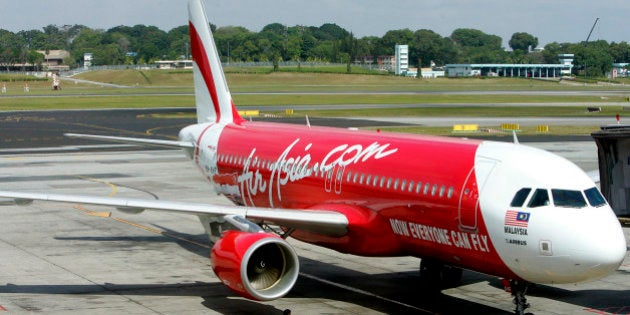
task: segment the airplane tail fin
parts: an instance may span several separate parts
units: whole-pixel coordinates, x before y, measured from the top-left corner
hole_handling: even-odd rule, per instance
[[[189,15],[189,29],[193,62],[193,69],[196,107],[198,123],[204,123],[208,122],[221,123],[241,122],[243,120],[239,115],[234,105],[223,71],[218,53],[212,34],[205,10],[201,0],[191,0],[188,5]]]

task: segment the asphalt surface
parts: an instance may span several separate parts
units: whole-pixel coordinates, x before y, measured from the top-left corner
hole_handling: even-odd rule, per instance
[[[0,312],[16,313],[91,314],[117,313],[134,314],[176,314],[187,313],[210,314],[280,314],[288,308],[295,314],[509,314],[513,308],[509,293],[504,292],[499,279],[465,270],[462,285],[435,293],[423,288],[418,272],[419,259],[411,257],[372,258],[347,255],[290,239],[300,258],[301,273],[293,290],[285,298],[263,303],[246,300],[229,291],[214,275],[209,265],[209,245],[202,226],[194,216],[157,212],[129,215],[103,207],[36,202],[32,206],[20,207],[6,202],[0,208]],[[87,152],[51,154],[17,154],[0,156],[0,189],[65,193],[229,204],[226,199],[213,193],[194,165],[178,151],[145,151]],[[557,285],[539,285],[531,289],[528,296],[533,314],[620,314],[630,309],[630,284],[627,279],[630,268],[630,258],[617,271],[604,279],[581,284]],[[596,165],[597,156],[593,142],[572,142],[561,146],[556,143],[531,143],[565,156],[587,170]]]
[[[63,137],[63,133],[81,133],[131,137],[140,137],[160,139],[176,139],[180,129],[195,122],[191,115],[195,112],[194,108],[168,108],[162,109],[67,110],[61,111],[26,111],[0,112],[0,154],[89,150],[129,149],[129,146],[118,144],[106,144],[99,142]],[[541,118],[537,119],[508,117],[498,118],[425,118],[419,117],[380,118],[368,117],[342,118],[325,118],[309,117],[310,125],[350,128],[421,125],[426,126],[450,126],[463,123],[476,123],[482,125],[499,125],[503,123],[519,123],[523,125],[540,124],[559,124],[594,125],[612,123],[612,118]],[[253,119],[298,124],[307,124],[306,117],[265,117]],[[566,137],[557,137],[537,136],[532,138],[524,137],[525,141],[590,140],[590,136]],[[489,138],[501,141],[511,141],[511,135]],[[485,138],[483,135],[465,135],[469,137]]]
[[[111,314],[176,314],[187,313],[220,314],[280,314],[287,309],[298,314],[510,314],[513,308],[509,293],[504,292],[499,279],[465,270],[462,285],[436,293],[423,289],[418,273],[419,259],[411,257],[371,258],[346,255],[290,239],[300,258],[301,272],[295,287],[286,297],[275,301],[260,303],[240,298],[228,290],[214,275],[208,263],[209,246],[202,227],[195,217],[150,211],[137,215],[124,214],[108,208],[38,202],[28,207],[19,207],[0,199],[0,223],[0,313]],[[77,143],[60,135],[66,132],[169,138],[175,136],[181,127],[195,122],[189,119],[167,118],[155,114],[167,114],[169,110],[148,111],[118,110],[114,111],[81,111],[5,113],[0,120],[0,134],[17,140],[4,142],[0,150],[0,189],[66,193],[228,204],[225,198],[215,195],[194,166],[181,152],[160,150],[142,151],[109,147],[92,147],[96,143]],[[619,270],[606,278],[588,283],[563,285],[539,285],[531,289],[528,296],[533,314],[621,314],[630,311],[630,259],[626,258]],[[596,146],[592,140],[565,142],[550,138],[547,142],[527,144],[543,148],[570,159],[587,171],[597,168]],[[382,124],[367,120],[311,120],[311,124],[352,126]],[[88,145],[89,151],[56,153],[69,145]],[[285,122],[306,123],[299,118]],[[54,153],[40,153],[41,146]],[[625,227],[626,238],[630,237],[630,230]]]
[[[48,149],[58,149],[65,146],[81,146],[103,144],[98,142],[65,138],[63,133],[82,133],[132,137],[140,137],[162,139],[177,139],[178,131],[188,125],[196,123],[195,119],[189,117],[196,112],[194,108],[132,109],[98,110],[33,111],[0,112],[0,154],[21,152],[25,149],[37,149],[41,151]],[[375,122],[365,119],[309,118],[311,125],[328,126],[359,127],[373,126]],[[298,118],[256,118],[256,120],[262,120],[300,124],[306,124],[306,117]],[[406,125],[405,123],[389,122],[388,125]],[[119,144],[110,148],[122,148]]]

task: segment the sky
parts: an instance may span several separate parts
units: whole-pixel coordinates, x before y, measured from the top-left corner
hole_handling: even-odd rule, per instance
[[[579,42],[585,40],[596,18],[600,18],[591,36],[591,40],[605,40],[609,42],[630,41],[630,1],[626,0],[400,0],[393,1],[372,0],[265,0],[203,0],[211,23],[219,26],[242,26],[258,33],[265,25],[276,22],[289,26],[301,25],[310,26],[320,26],[325,23],[335,23],[358,36],[383,36],[387,31],[407,28],[411,30],[429,29],[448,37],[456,28],[471,28],[502,37],[505,47],[514,32],[526,32],[538,38],[540,48],[551,42]],[[96,29],[107,29],[121,25],[131,26],[139,24],[152,25],[166,31],[188,23],[186,0],[0,0],[0,28],[14,32],[22,30],[40,29],[51,24],[58,26],[80,24]]]

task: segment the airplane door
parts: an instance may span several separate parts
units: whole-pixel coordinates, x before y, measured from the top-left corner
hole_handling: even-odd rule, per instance
[[[343,179],[343,175],[345,170],[345,166],[343,167],[336,167],[335,186],[334,184],[336,194],[341,194],[341,190]]]
[[[331,192],[332,189],[333,175],[335,168],[332,168],[326,172],[325,177],[325,191],[327,192]]]
[[[475,164],[468,174],[463,185],[460,196],[458,209],[459,229],[471,232],[476,232],[478,227],[479,199],[479,194],[482,192],[485,185],[490,174],[496,165],[497,161],[481,157],[478,157]]]
[[[344,170],[345,172],[345,167],[335,166],[329,170],[325,175],[325,192],[332,192],[334,186],[334,192],[337,194],[341,194],[341,190],[343,178]]]

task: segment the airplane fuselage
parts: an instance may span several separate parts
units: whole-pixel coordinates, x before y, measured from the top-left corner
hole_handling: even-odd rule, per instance
[[[320,127],[312,127],[273,123],[243,122],[237,124],[201,124],[184,129],[180,135],[183,140],[196,139],[198,146],[191,156],[217,191],[231,199],[236,204],[254,207],[331,210],[345,214],[351,222],[348,234],[343,237],[330,237],[297,230],[290,235],[295,238],[350,254],[370,256],[393,256],[410,255],[434,259],[458,266],[508,278],[540,278],[537,272],[514,272],[519,253],[544,257],[539,242],[548,238],[549,246],[563,242],[562,237],[553,237],[544,230],[558,231],[563,228],[540,221],[546,213],[537,213],[540,209],[520,209],[510,205],[513,196],[528,181],[518,181],[519,186],[510,186],[514,178],[525,179],[534,162],[527,157],[541,153],[528,147],[465,139],[410,135]],[[565,177],[574,183],[578,192],[594,186],[571,162],[557,158],[556,173],[547,177]],[[619,251],[615,251],[613,262],[603,268],[572,277],[561,276],[561,266],[540,269],[552,283],[589,279],[617,267]],[[524,174],[504,167],[518,160],[521,150],[523,161],[517,161]],[[557,187],[546,183],[531,182],[527,187]],[[577,264],[577,255],[560,255]],[[615,224],[614,218],[606,215],[606,224]],[[610,245],[617,249],[625,243]]]

